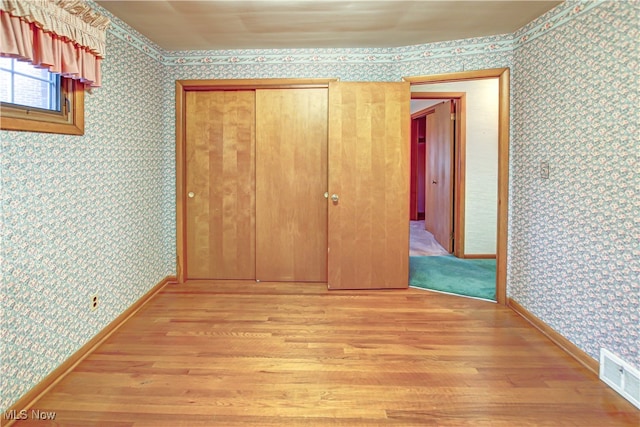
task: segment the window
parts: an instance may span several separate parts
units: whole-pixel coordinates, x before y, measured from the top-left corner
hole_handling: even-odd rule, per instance
[[[8,58],[0,58],[0,98],[2,102],[52,111],[59,112],[61,104],[60,99],[60,76],[49,72],[43,69],[38,69],[27,63]]]
[[[57,74],[51,73],[44,69],[38,69],[29,63],[10,58],[0,58],[0,90],[1,112],[0,128],[7,130],[17,130],[82,135],[84,131],[83,109],[84,89],[82,84],[72,79],[64,78]]]

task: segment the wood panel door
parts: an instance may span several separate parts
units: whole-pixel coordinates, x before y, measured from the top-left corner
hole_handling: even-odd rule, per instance
[[[297,89],[257,90],[256,95],[256,239],[256,279],[263,281],[290,281],[327,282],[327,204],[324,194],[327,189],[327,114],[328,95],[326,88],[312,89]]]
[[[421,117],[422,118],[412,118],[411,123],[410,144],[410,157],[411,161],[410,166],[410,220],[414,221],[419,219],[418,214],[419,176],[418,172],[419,164],[418,145],[419,147],[419,121],[425,119]]]
[[[186,252],[185,279],[255,279],[255,188],[254,184],[255,166],[255,91],[194,91],[186,93],[185,106],[186,113],[185,128],[185,193],[187,194],[185,212],[186,234]]]
[[[450,253],[453,251],[453,177],[454,158],[453,147],[454,127],[455,123],[452,119],[451,101],[446,101],[436,106],[432,114],[427,115],[426,141],[427,145],[427,166],[425,204],[425,228],[434,235],[436,241]]]
[[[367,83],[337,82],[329,84],[329,194],[337,196],[337,201],[329,200],[328,231],[328,285],[330,289],[408,288],[409,235],[410,113],[409,109],[410,93],[408,83]]]

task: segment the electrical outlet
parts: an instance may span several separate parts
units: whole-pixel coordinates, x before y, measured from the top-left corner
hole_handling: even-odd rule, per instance
[[[545,161],[541,161],[540,164],[540,175],[542,179],[549,179],[550,171],[550,169],[549,162]]]
[[[90,306],[92,311],[93,311],[97,310],[98,306],[98,297],[97,295],[93,295],[91,298],[91,302]]]

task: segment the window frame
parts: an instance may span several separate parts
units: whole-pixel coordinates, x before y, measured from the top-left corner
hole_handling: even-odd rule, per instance
[[[60,81],[61,101],[61,111],[51,111],[17,104],[1,103],[0,112],[0,129],[5,130],[39,132],[73,135],[84,135],[84,83],[70,78],[61,77]]]

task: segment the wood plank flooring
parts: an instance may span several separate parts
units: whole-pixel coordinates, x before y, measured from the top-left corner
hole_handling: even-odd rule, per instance
[[[385,291],[327,291],[325,285],[313,284],[191,282],[184,285],[169,285],[137,314],[32,407],[37,410],[56,413],[55,421],[28,420],[16,422],[15,426],[288,426],[581,426],[639,426],[640,412],[507,308],[491,303],[413,289]]]

